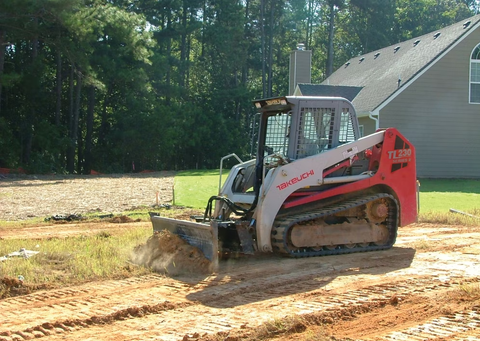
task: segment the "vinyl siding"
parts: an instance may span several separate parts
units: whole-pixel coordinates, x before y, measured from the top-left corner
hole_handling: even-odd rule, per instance
[[[480,30],[471,33],[453,49],[388,104],[380,113],[380,127],[395,127],[401,131],[416,148],[417,156],[417,173],[419,177],[430,178],[480,178],[480,104],[469,104],[469,74],[470,56],[473,49],[480,41]]]
[[[376,128],[375,121],[371,119],[368,117],[358,117],[359,125],[363,125],[364,127],[364,136],[366,136],[375,132]]]

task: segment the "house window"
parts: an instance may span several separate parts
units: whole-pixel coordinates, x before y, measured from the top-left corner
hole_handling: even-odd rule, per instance
[[[470,103],[480,103],[480,43],[474,49],[471,55],[470,64]]]
[[[364,125],[359,125],[359,130],[360,136],[358,137],[363,137],[364,135]]]

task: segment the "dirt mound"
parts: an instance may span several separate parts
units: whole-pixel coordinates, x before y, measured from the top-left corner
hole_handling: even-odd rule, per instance
[[[183,275],[192,275],[207,274],[212,272],[213,268],[212,264],[197,247],[192,246],[178,236],[166,230],[156,232],[149,238],[145,244],[138,245],[134,250],[132,260],[135,264],[142,265],[152,268],[154,271],[167,274],[172,276]]]
[[[19,287],[23,285],[23,281],[22,281],[19,279],[6,276],[0,279],[0,284],[8,288],[15,287]]]
[[[5,276],[0,279],[0,299],[28,294],[35,290],[43,289],[47,289],[51,287],[50,285],[44,284],[39,285],[23,283],[25,282],[21,279],[14,278],[14,277]]]
[[[118,223],[120,224],[122,223],[137,222],[141,221],[141,219],[137,219],[133,220],[133,219],[127,216],[123,215],[122,216],[112,217],[114,218],[110,219],[110,222],[114,223]]]

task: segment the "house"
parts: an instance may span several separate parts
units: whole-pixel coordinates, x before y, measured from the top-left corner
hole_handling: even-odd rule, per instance
[[[434,32],[351,59],[320,84],[297,84],[293,94],[300,95],[341,96],[351,100],[356,109],[363,134],[367,135],[382,127],[396,127],[415,145],[417,153],[417,172],[419,177],[428,178],[480,178],[480,14]]]

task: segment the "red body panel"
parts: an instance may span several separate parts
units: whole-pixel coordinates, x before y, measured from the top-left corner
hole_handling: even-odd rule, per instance
[[[389,128],[385,130],[384,140],[382,144],[376,146],[372,146],[372,154],[370,157],[369,170],[376,172],[372,177],[354,182],[341,185],[331,189],[303,197],[287,201],[284,205],[285,208],[292,207],[344,194],[356,192],[368,189],[375,186],[384,186],[388,187],[399,203],[400,217],[399,225],[404,226],[413,223],[417,221],[417,187],[415,149],[413,145],[395,128]]]

